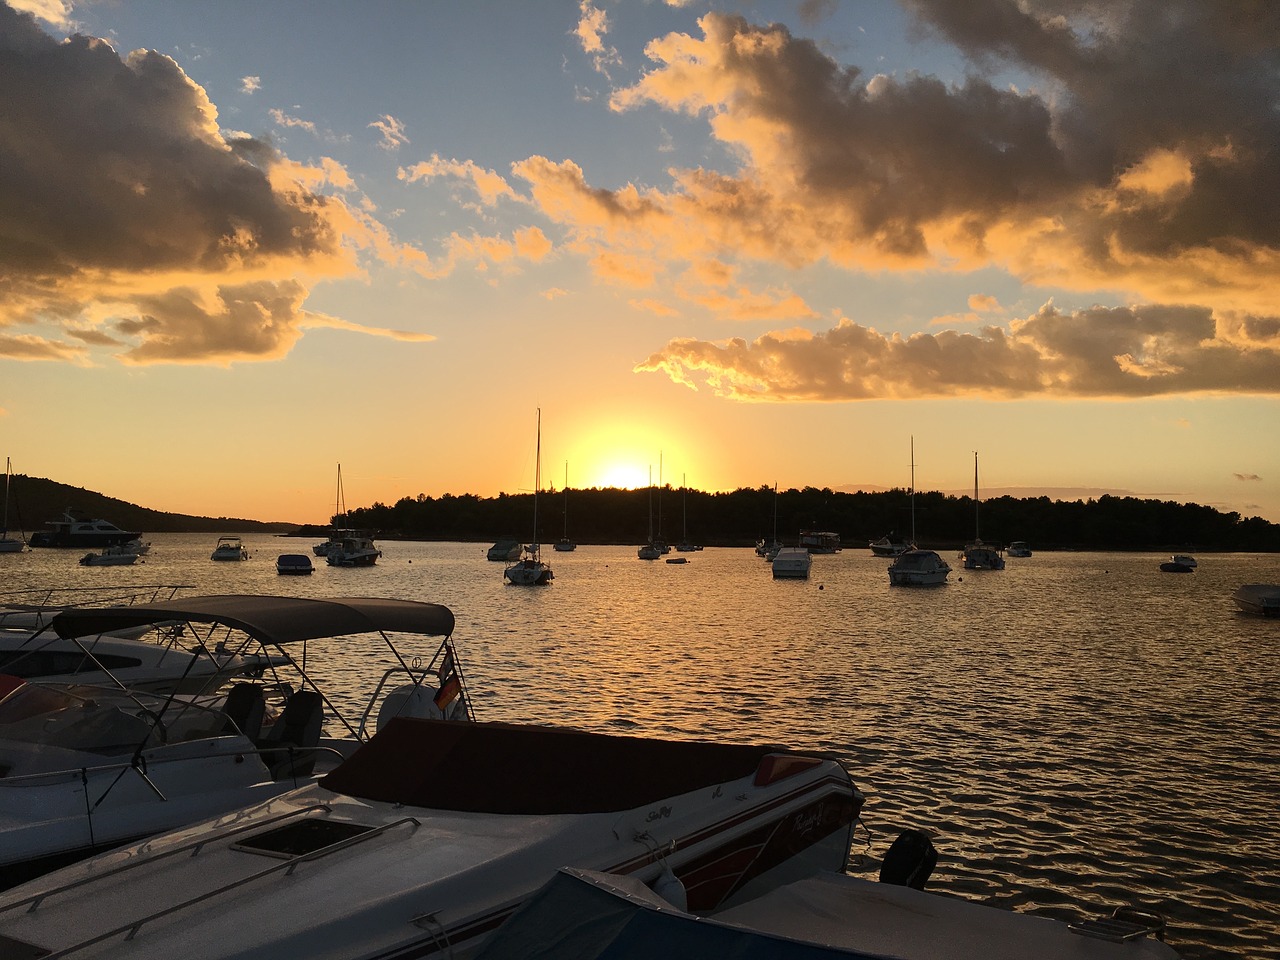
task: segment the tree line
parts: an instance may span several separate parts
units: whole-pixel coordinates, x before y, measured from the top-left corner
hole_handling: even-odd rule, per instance
[[[666,487],[635,490],[596,488],[541,493],[538,502],[538,530],[533,530],[533,493],[503,494],[488,499],[470,494],[406,497],[389,506],[378,502],[333,519],[334,525],[368,529],[387,539],[491,541],[506,537],[549,544],[565,536],[581,544],[638,544],[648,540],[651,509],[655,535],[674,544],[684,538],[704,546],[748,546],[763,538],[794,544],[803,529],[836,532],[846,547],[858,548],[887,534],[911,538],[913,499],[908,489],[848,493],[810,487],[775,491],[767,486],[715,493]],[[1023,539],[1038,549],[1139,550],[1280,551],[1280,524],[1195,504],[1105,495],[1095,499],[1071,501],[1004,496],[975,503],[973,497],[917,492],[914,497],[915,540],[922,548],[955,549],[978,536],[996,546]],[[296,531],[301,535],[322,535],[324,528],[312,527]]]

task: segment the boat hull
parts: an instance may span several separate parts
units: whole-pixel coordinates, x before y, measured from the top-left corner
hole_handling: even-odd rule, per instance
[[[1246,584],[1238,588],[1233,594],[1233,600],[1243,612],[1266,617],[1280,617],[1280,585],[1266,584]]]

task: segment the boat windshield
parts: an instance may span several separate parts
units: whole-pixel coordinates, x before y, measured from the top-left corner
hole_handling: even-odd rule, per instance
[[[216,736],[225,727],[226,717],[208,697],[201,702],[189,698],[153,696],[88,685],[55,686],[26,683],[0,701],[0,743],[20,743],[81,751],[107,756],[133,752],[139,745],[154,746]]]

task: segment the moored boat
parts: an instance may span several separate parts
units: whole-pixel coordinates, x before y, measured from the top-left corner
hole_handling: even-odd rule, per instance
[[[79,559],[79,564],[83,566],[110,566],[131,565],[137,562],[140,558],[139,554],[130,549],[124,544],[117,544],[103,548],[99,553],[89,552]]]
[[[121,544],[138,538],[142,535],[136,531],[124,531],[107,520],[76,517],[73,510],[67,510],[61,520],[49,521],[46,525],[52,529],[33,532],[28,541],[31,547],[80,548],[99,548]]]
[[[497,540],[487,551],[487,560],[494,561],[509,562],[519,559],[523,546],[519,539],[503,537]]]
[[[799,539],[799,546],[804,548],[811,554],[832,554],[841,551],[841,541],[838,533],[828,531],[802,530]]]
[[[1193,573],[1197,565],[1193,558],[1175,555],[1169,560],[1161,563],[1159,566],[1160,572],[1173,573]]]
[[[370,533],[366,531],[348,530],[346,536],[331,544],[325,555],[327,565],[342,567],[373,567],[382,554],[375,544]]]
[[[775,579],[807,579],[810,575],[812,559],[809,551],[803,547],[782,547],[771,562],[772,574]]]
[[[974,452],[974,489],[975,539],[966,545],[958,556],[965,570],[1005,570],[1006,563],[998,548],[986,544],[980,539],[978,515],[980,504],[978,484],[978,453]]]
[[[217,541],[216,545],[211,555],[211,560],[218,561],[240,561],[249,559],[248,549],[243,546],[241,538],[237,536],[220,536]]]
[[[1280,616],[1280,584],[1269,584],[1255,583],[1242,585],[1233,592],[1233,600],[1243,612],[1269,617]]]
[[[277,573],[281,575],[308,575],[313,573],[314,567],[310,558],[304,554],[282,554],[277,557],[276,566]]]
[[[625,877],[567,867],[558,871],[482,949],[475,960],[564,960],[566,931],[573,930],[573,960],[605,960],[622,957],[718,957],[817,960],[892,958],[901,960],[1176,960],[1179,953],[1161,941],[1165,931],[1164,919],[1152,911],[1128,907],[1106,918],[1069,921],[1025,914],[909,886],[836,873],[819,873],[775,889],[709,917],[679,902],[679,887],[673,884],[652,888]]]
[[[931,550],[915,549],[900,555],[888,568],[890,585],[901,586],[936,586],[945,584],[951,568],[936,552]]]
[[[247,809],[48,875],[0,896],[0,933],[9,949],[90,956],[203,960],[254,955],[280,959],[469,956],[566,862],[655,884],[668,873],[682,883],[690,909],[710,914],[807,875],[842,870],[863,799],[840,764],[826,756],[774,747],[655,740],[541,727],[396,718],[337,769],[319,781]]]
[[[377,727],[399,714],[470,719],[469,699],[450,639],[455,619],[448,609],[435,604],[397,600],[219,596],[115,608],[69,610],[54,618],[53,627],[65,642],[106,631],[180,622],[196,636],[220,635],[219,649],[198,651],[205,656],[253,657],[246,648],[260,648],[259,680],[244,675],[224,696],[146,695],[116,682],[116,687],[10,682],[0,707],[0,887],[101,850],[236,809],[295,788],[326,773],[371,735],[375,710]],[[305,670],[307,643],[340,637],[345,645],[366,640],[375,633],[398,664],[384,671],[360,716],[346,715]],[[406,661],[391,634],[427,637],[435,654]],[[283,656],[284,649],[299,649],[299,657]]]
[[[1008,557],[1021,558],[1028,558],[1032,556],[1032,551],[1027,542],[1019,540],[1013,541],[1006,548],[1005,553]]]
[[[892,533],[874,541],[869,541],[869,548],[874,556],[889,558],[898,556],[910,549],[912,545],[900,539],[895,539]]]
[[[533,523],[534,541],[523,548],[519,559],[512,565],[504,569],[504,579],[513,585],[528,586],[548,585],[554,578],[554,574],[549,564],[541,559],[538,539],[538,495],[540,484],[540,408],[537,408],[537,433],[533,503]]]

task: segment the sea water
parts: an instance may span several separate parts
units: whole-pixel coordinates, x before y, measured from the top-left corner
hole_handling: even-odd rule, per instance
[[[543,588],[509,586],[481,543],[378,542],[385,555],[373,569],[331,568],[319,557],[311,577],[278,576],[273,562],[279,553],[310,552],[311,542],[246,533],[247,562],[211,562],[214,535],[153,535],[151,553],[133,567],[80,568],[78,551],[43,550],[0,558],[0,590],[152,583],[188,584],[189,592],[388,597],[443,602],[457,615],[455,638],[478,719],[566,725],[604,732],[782,745],[828,751],[842,760],[867,800],[851,853],[850,872],[874,878],[891,841],[905,827],[929,830],[940,857],[928,887],[975,901],[1062,919],[1101,916],[1130,901],[1157,910],[1169,920],[1168,940],[1186,957],[1280,958],[1280,717],[1280,622],[1237,613],[1230,594],[1242,582],[1280,583],[1280,555],[1204,554],[1194,574],[1161,574],[1158,554],[1039,553],[992,572],[954,570],[946,587],[927,589],[889,587],[885,562],[861,548],[815,557],[809,581],[772,580],[770,567],[750,549],[706,549],[682,565],[637,560],[634,546],[581,546],[573,553],[544,552],[556,579]],[[360,704],[383,667],[365,646],[312,647],[309,663],[347,703]]]

